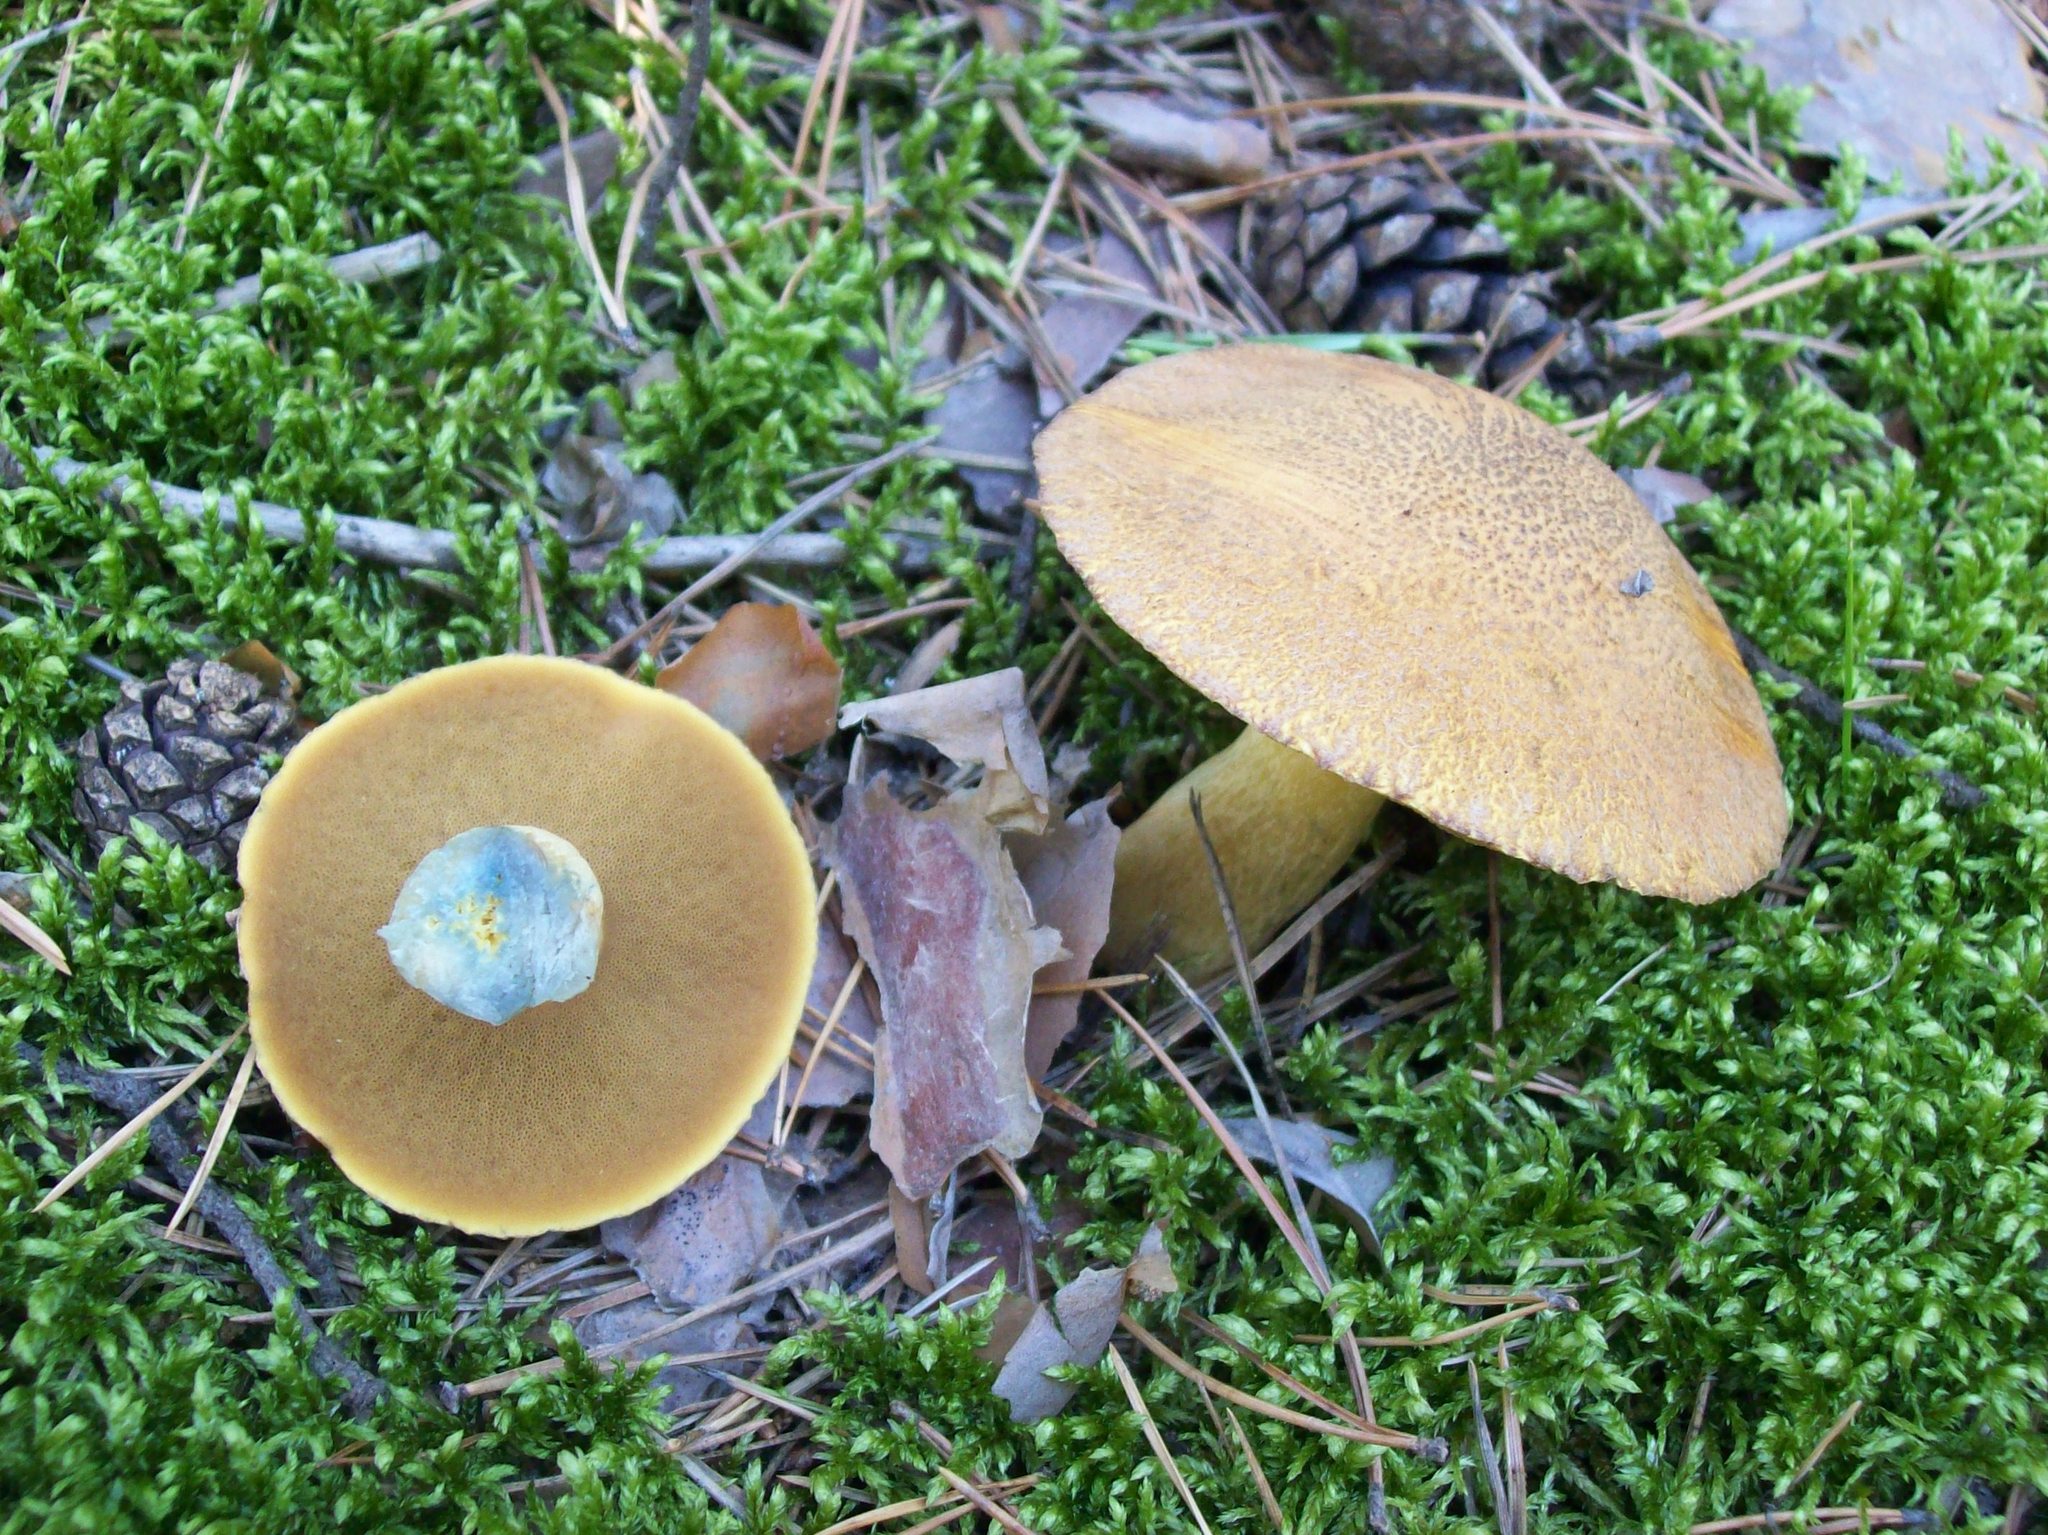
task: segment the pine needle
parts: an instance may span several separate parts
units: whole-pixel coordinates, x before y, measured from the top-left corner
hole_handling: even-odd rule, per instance
[[[208,1179],[222,1149],[248,1087],[256,1060],[253,1044],[245,1053],[219,1114],[218,1120],[193,1177],[178,1205],[165,1225],[167,1233],[176,1230],[194,1205]]]
[[[182,1096],[219,1062],[247,1030],[245,1023],[212,1053],[86,1157],[33,1207],[39,1214],[62,1197],[132,1139]]]
[[[0,926],[12,935],[61,974],[68,977],[72,973],[62,949],[31,919],[5,900],[0,900]]]
[[[1142,1429],[1156,1457],[1164,1468],[1202,1535],[1213,1535],[1200,1506],[1165,1442],[1131,1372],[1115,1348],[1111,1348],[1106,1353],[1133,1410],[1139,1417]]]

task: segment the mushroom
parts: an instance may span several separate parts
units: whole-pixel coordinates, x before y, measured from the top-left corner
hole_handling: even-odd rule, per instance
[[[1246,723],[1241,737],[1169,790],[1123,834],[1106,962],[1122,969],[1160,952],[1193,974],[1212,978],[1231,963],[1220,907],[1189,808],[1199,798],[1248,947],[1258,948],[1325,887],[1353,853],[1385,798],[1400,801],[1452,833],[1572,877],[1700,903],[1738,893],[1774,868],[1788,825],[1779,764],[1760,703],[1720,613],[1689,565],[1622,480],[1570,437],[1506,401],[1417,369],[1286,345],[1236,344],[1164,357],[1126,371],[1058,416],[1035,440],[1042,518],[1106,612],[1175,674]]]
[[[791,1049],[815,954],[814,890],[806,851],[770,777],[740,741],[691,704],[575,661],[506,655],[432,671],[344,711],[297,745],[265,792],[240,851],[240,943],[256,1055],[281,1104],[357,1184],[396,1210],[479,1234],[510,1236],[587,1226],[650,1204],[708,1163],[737,1131]]]

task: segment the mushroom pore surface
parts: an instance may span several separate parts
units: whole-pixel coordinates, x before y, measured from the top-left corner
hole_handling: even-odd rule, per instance
[[[1126,371],[1055,418],[1035,443],[1042,513],[1063,552],[1113,619],[1184,680],[1272,739],[1470,839],[1584,880],[1701,902],[1734,894],[1768,873],[1781,852],[1787,821],[1779,764],[1758,697],[1717,608],[1684,558],[1615,473],[1560,431],[1501,399],[1416,369],[1280,345],[1244,344],[1165,357]]]
[[[397,1210],[481,1234],[512,1235],[578,1227],[641,1208],[716,1156],[772,1081],[794,1038],[815,949],[814,890],[805,849],[769,777],[738,740],[689,704],[576,661],[502,656],[431,672],[343,712],[295,748],[265,793],[242,847],[240,944],[257,1058],[288,1114],[327,1146],[347,1176]],[[537,1004],[496,1028],[445,1007],[401,978],[378,931],[421,857],[476,826],[534,826],[568,841],[588,863],[604,894],[604,947],[592,984],[569,1000]]]

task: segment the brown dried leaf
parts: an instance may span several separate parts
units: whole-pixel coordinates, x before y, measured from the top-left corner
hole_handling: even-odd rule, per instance
[[[1397,1171],[1393,1157],[1385,1153],[1339,1165],[1333,1161],[1333,1147],[1356,1145],[1356,1137],[1307,1121],[1280,1119],[1272,1121],[1273,1137],[1295,1178],[1333,1198],[1375,1256],[1380,1251],[1375,1213],[1396,1179]],[[1262,1123],[1255,1117],[1222,1120],[1249,1158],[1277,1168],[1279,1161]]]
[[[299,675],[261,641],[252,639],[233,648],[220,658],[225,664],[257,678],[262,685],[264,693],[281,698],[289,702],[296,700],[303,688]]]
[[[1120,1267],[1087,1268],[1058,1290],[1050,1305],[1039,1304],[1008,1351],[992,1389],[1009,1404],[1012,1420],[1026,1425],[1057,1414],[1074,1394],[1075,1386],[1048,1377],[1044,1371],[1064,1365],[1092,1366],[1099,1361],[1110,1342],[1124,1300],[1125,1272]]]
[[[1024,1155],[1036,1140],[1042,1114],[1031,1093],[1024,1057],[1025,1024],[1034,972],[1057,952],[1057,935],[1033,926],[1030,903],[997,833],[975,798],[956,796],[923,813],[902,806],[879,777],[847,792],[847,808],[835,828],[832,864],[839,872],[845,924],[878,983],[883,1027],[877,1043],[871,1142],[904,1191],[915,1199],[930,1198],[959,1163],[991,1146],[1009,1157]]]
[[[1209,182],[1242,183],[1257,180],[1271,163],[1272,147],[1268,130],[1256,121],[1202,112],[1166,98],[1130,92],[1093,91],[1080,98],[1081,113],[1106,135],[1108,155],[1112,160]]]
[[[1050,787],[1045,759],[1025,697],[1023,673],[1011,668],[956,682],[848,706],[839,717],[841,727],[859,724],[920,739],[956,763],[981,765],[984,777],[979,795],[987,820],[1000,831],[1042,831],[1050,816]]]
[[[606,1247],[631,1265],[659,1303],[674,1310],[690,1309],[721,1298],[749,1280],[781,1238],[788,1188],[772,1188],[761,1164],[721,1156],[670,1194],[639,1211],[602,1223],[599,1233]]]
[[[2029,63],[2027,42],[1999,0],[1721,0],[1710,22],[1725,37],[1752,45],[1748,60],[1762,66],[1773,88],[1812,87],[1813,94],[1800,115],[1802,143],[1830,155],[1845,141],[1861,151],[1877,179],[1900,175],[1907,191],[1937,192],[1946,188],[1950,129],[1960,132],[1969,166],[1980,172],[1988,166],[1983,140],[2002,142],[2017,165],[2039,168],[2048,133],[2042,126],[2044,92]]]
[[[1019,1327],[1021,1309],[1006,1301],[997,1318],[998,1335],[1014,1334],[1000,1356],[1004,1360],[993,1390],[1010,1405],[1012,1419],[1020,1423],[1034,1423],[1059,1411],[1073,1395],[1073,1387],[1046,1377],[1045,1370],[1064,1365],[1093,1366],[1107,1350],[1128,1289],[1149,1300],[1178,1291],[1179,1285],[1165,1251],[1163,1233],[1156,1224],[1148,1230],[1130,1264],[1124,1268],[1098,1267],[1087,1269],[1057,1291],[1051,1303],[1034,1306]]]
[[[786,605],[743,602],[730,607],[706,636],[677,661],[660,670],[657,686],[698,706],[739,737],[764,761],[811,749],[833,733],[842,670],[795,607]]]
[[[1038,986],[1085,980],[1106,937],[1119,829],[1109,818],[1107,799],[1086,804],[1039,836],[1014,836],[1009,846],[1036,922],[1057,931],[1065,955],[1044,967],[1035,978]],[[1076,1025],[1082,994],[1077,992],[1065,995],[1037,997],[1030,1003],[1025,1060],[1033,1078],[1043,1078],[1057,1049]]]
[[[1145,1300],[1154,1300],[1169,1294],[1177,1293],[1180,1287],[1165,1246],[1163,1230],[1157,1223],[1148,1228],[1127,1270],[1127,1278],[1131,1287]]]
[[[636,525],[643,538],[658,538],[668,533],[683,516],[682,500],[671,481],[657,473],[635,473],[626,462],[624,445],[596,435],[572,434],[564,436],[541,476],[541,489],[561,510],[557,527],[570,544],[621,540]]]

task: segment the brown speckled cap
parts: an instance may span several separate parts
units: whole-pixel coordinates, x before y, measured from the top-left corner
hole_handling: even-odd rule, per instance
[[[788,1054],[808,984],[815,946],[814,891],[806,852],[769,776],[740,741],[688,703],[576,661],[507,656],[432,671],[346,710],[300,743],[266,790],[241,850],[240,947],[257,1058],[286,1112],[328,1148],[348,1177],[395,1209],[481,1234],[516,1235],[586,1226],[649,1204],[709,1162],[731,1138]],[[538,1004],[497,1028],[447,1008],[401,979],[378,932],[417,862],[458,832],[485,825],[535,826],[566,840],[587,860],[603,892],[603,943],[593,983],[568,1001]]]
[[[1508,402],[1417,369],[1285,345],[1243,344],[1172,355],[1128,370],[1057,417],[1036,444],[1042,514],[1066,556],[1113,619],[1183,679],[1260,731],[1466,838],[1574,877],[1698,902],[1746,889],[1776,866],[1788,823],[1779,762],[1758,698],[1720,614],[1687,562],[1619,477],[1568,436]]]

